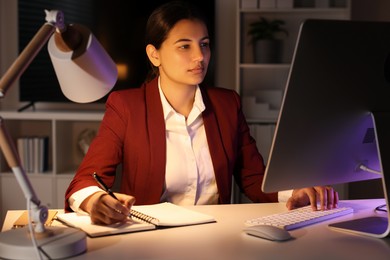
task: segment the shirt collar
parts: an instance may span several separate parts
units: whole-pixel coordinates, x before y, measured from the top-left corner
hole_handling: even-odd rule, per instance
[[[170,115],[177,113],[169,103],[166,98],[161,88],[160,81],[160,76],[158,79],[158,85],[160,96],[161,101],[162,103],[164,116],[164,120],[167,120]],[[197,109],[201,114],[205,109],[205,103],[204,105],[202,94],[200,90],[199,86],[196,87],[195,98],[192,110],[190,113],[191,114],[193,113],[194,109]]]

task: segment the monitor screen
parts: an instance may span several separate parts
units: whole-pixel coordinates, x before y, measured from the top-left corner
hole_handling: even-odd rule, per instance
[[[307,20],[301,26],[284,95],[283,103],[277,124],[263,185],[263,191],[269,192],[322,185],[327,185],[381,178],[384,165],[385,149],[389,149],[390,145],[379,132],[384,132],[384,128],[379,121],[379,112],[390,120],[390,23],[380,22],[347,21],[333,20]],[[361,164],[370,170],[361,170]]]
[[[381,178],[383,193],[387,205],[389,209],[390,173],[390,83],[390,22],[376,22],[329,20],[307,20],[301,26],[292,62],[267,166],[262,189],[266,192],[270,192],[307,187],[329,185]],[[358,219],[331,224],[330,228],[380,238],[388,236],[390,232],[389,219],[389,211],[383,215],[375,215],[373,209],[371,214]]]

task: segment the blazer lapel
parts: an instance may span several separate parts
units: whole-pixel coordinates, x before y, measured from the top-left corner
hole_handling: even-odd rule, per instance
[[[146,86],[146,108],[147,128],[148,134],[149,132],[150,166],[149,173],[150,179],[146,181],[151,185],[148,187],[159,187],[152,191],[148,191],[153,193],[147,196],[160,199],[162,194],[165,180],[166,152],[165,122],[164,119],[162,106],[158,88],[157,78],[156,78]]]
[[[218,121],[214,112],[212,108],[212,105],[206,92],[201,87],[203,100],[205,104],[206,108],[203,112],[203,117],[206,134],[209,148],[212,160],[221,202],[226,202],[230,201],[230,197],[231,179],[229,172],[227,158],[224,148],[222,140],[221,130],[218,124]],[[226,188],[221,187],[229,187],[229,191],[226,191]]]

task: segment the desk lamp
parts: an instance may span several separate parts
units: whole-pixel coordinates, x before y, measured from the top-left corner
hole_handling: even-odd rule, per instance
[[[8,70],[0,81],[0,97],[4,97],[7,90],[23,73],[44,45],[48,42],[48,50],[62,91],[67,98],[74,102],[83,103],[91,102],[99,99],[106,95],[113,87],[117,78],[117,67],[96,39],[87,28],[80,25],[65,25],[63,13],[55,10],[46,12],[46,21]],[[85,233],[76,229],[64,227],[46,227],[44,224],[48,216],[48,208],[42,205],[33,188],[21,164],[15,147],[4,125],[4,121],[0,116],[0,147],[8,164],[12,170],[26,198],[29,215],[29,227],[15,229],[0,233],[0,258],[13,259],[30,259],[36,254],[38,258],[61,259],[84,253],[86,249],[86,237]]]

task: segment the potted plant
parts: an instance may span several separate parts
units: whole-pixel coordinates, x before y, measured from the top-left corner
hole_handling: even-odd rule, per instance
[[[277,63],[281,62],[282,47],[282,36],[288,36],[288,31],[282,27],[285,23],[283,20],[276,19],[272,20],[268,20],[264,17],[260,17],[260,19],[250,24],[250,27],[248,33],[251,37],[251,42],[253,46],[254,55],[256,63]]]

